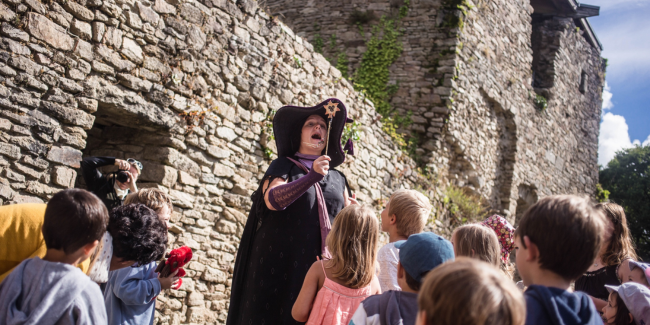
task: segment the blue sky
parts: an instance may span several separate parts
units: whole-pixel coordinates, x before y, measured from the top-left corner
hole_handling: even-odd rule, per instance
[[[603,96],[603,113],[599,141],[599,164],[605,166],[618,150],[638,144],[650,145],[650,0],[585,0],[584,3],[601,6],[600,16],[588,18],[604,48],[602,56],[609,59],[606,78],[607,83]]]

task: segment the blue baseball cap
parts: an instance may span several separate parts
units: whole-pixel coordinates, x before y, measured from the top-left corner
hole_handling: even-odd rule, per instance
[[[409,275],[419,282],[422,282],[422,278],[426,273],[443,263],[450,260],[454,260],[454,251],[451,242],[431,232],[425,232],[412,235],[406,240],[395,242],[395,247],[399,249],[399,255],[400,263]]]

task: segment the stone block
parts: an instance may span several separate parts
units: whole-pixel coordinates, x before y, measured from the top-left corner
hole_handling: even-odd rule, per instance
[[[3,22],[0,28],[0,34],[11,38],[15,40],[25,42],[29,42],[29,34],[21,30],[16,28],[5,22]]]
[[[224,234],[236,234],[237,232],[237,224],[223,219],[216,224],[215,228],[217,232]]]
[[[143,58],[144,60],[142,48],[133,40],[129,38],[125,37],[123,39],[121,53],[127,57],[130,60],[138,64],[143,63]]]
[[[138,30],[142,30],[143,26],[142,20],[138,14],[132,11],[127,11],[126,15],[127,19],[127,24],[134,29]]]
[[[123,37],[123,31],[114,27],[108,27],[104,35],[104,40],[107,45],[111,46],[116,49],[120,49],[122,45]]]
[[[171,187],[176,184],[178,177],[178,171],[171,167],[154,163],[143,161],[143,170],[140,179],[144,181],[149,181],[158,183],[168,187]]]
[[[82,152],[78,150],[71,147],[65,146],[53,146],[50,150],[47,155],[47,160],[69,166],[75,168],[79,168],[82,157]]]
[[[80,39],[76,41],[74,53],[78,55],[82,58],[90,62],[94,61],[93,60],[93,49],[91,44],[83,40]]]
[[[95,71],[99,73],[115,76],[115,72],[114,68],[110,66],[99,61],[93,61],[91,65],[93,71]]]
[[[106,26],[103,22],[95,21],[92,24],[92,40],[95,42],[102,42],[104,35],[106,31]]]
[[[204,306],[204,296],[200,292],[194,291],[189,294],[187,298],[187,305],[190,306]]]
[[[87,130],[91,129],[95,119],[95,116],[89,114],[76,108],[63,105],[58,103],[46,101],[41,101],[41,107],[52,114],[55,117],[67,123],[68,123],[80,126]]]
[[[90,40],[92,37],[92,28],[90,24],[90,23],[75,19],[72,23],[70,29],[71,32],[76,35],[85,40]]]
[[[216,130],[216,135],[220,138],[230,141],[234,140],[237,136],[233,129],[223,126],[225,127],[218,127]]]
[[[137,2],[137,6],[138,8],[139,14],[143,21],[148,22],[154,27],[156,27],[158,23],[158,21],[160,17],[153,9],[153,8],[145,5],[140,2]]]
[[[117,75],[117,77],[121,84],[127,87],[136,91],[149,92],[153,85],[150,81],[141,79],[127,73],[121,73]]]
[[[68,36],[63,28],[40,14],[31,12],[26,14],[28,20],[26,30],[33,36],[43,41],[53,47],[65,51],[72,51],[74,44],[72,37]]]
[[[164,0],[155,0],[154,6],[151,8],[155,11],[161,14],[168,14],[175,15],[176,13],[176,8],[168,3]]]
[[[178,181],[182,184],[188,185],[191,186],[199,186],[200,184],[198,179],[194,177],[183,171],[179,171]]]
[[[16,17],[16,16],[15,12],[10,9],[5,5],[0,3],[0,20],[8,22],[14,22]]]
[[[216,162],[213,171],[214,175],[220,177],[230,177],[234,174],[234,170],[230,167]]]
[[[207,153],[212,156],[218,158],[227,158],[229,157],[231,152],[228,150],[212,145],[208,145],[207,149]]]
[[[77,174],[75,170],[62,166],[54,166],[52,174],[52,181],[56,184],[68,188],[74,187],[75,182]]]
[[[71,14],[75,17],[80,20],[89,21],[87,22],[93,21],[94,17],[94,13],[82,5],[72,1],[66,1],[62,3],[62,4],[65,9]]]
[[[0,142],[0,154],[1,154],[10,158],[15,159],[19,159],[21,156],[21,152],[19,147],[14,145],[3,142]]]

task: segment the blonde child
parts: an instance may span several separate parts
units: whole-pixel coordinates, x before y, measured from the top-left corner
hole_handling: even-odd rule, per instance
[[[454,247],[454,252],[455,256],[464,256],[479,259],[498,268],[500,264],[500,248],[497,237],[491,229],[479,224],[468,224],[456,228],[452,234],[451,241]]]
[[[134,193],[132,193],[127,196],[125,200],[124,205],[140,203],[145,205],[155,211],[160,219],[166,224],[167,230],[171,228],[170,220],[173,207],[171,199],[167,194],[160,190],[155,188],[146,188]]]
[[[619,286],[613,286],[607,285],[605,286],[610,293],[607,304],[602,310],[604,323],[608,325],[628,325],[634,323],[638,325],[650,324],[650,289],[640,284],[631,282],[632,283],[625,283]]]
[[[397,265],[399,261],[399,251],[394,245],[396,241],[402,240],[406,240],[410,235],[422,232],[431,210],[431,205],[428,199],[419,191],[402,189],[393,193],[385,208],[381,214],[381,230],[388,233],[389,237],[389,243],[385,245],[379,250],[377,259],[379,266],[380,272],[378,276],[382,291],[383,292],[390,290],[401,290],[397,278]]]
[[[418,297],[418,314],[416,324],[421,325],[523,325],[526,317],[525,303],[521,291],[508,279],[500,272],[486,263],[475,258],[459,257],[453,262],[446,263],[434,269],[426,276]]]
[[[326,241],[333,259],[314,262],[306,276],[301,290],[292,308],[292,316],[296,321],[310,324],[347,325],[358,306],[365,298],[371,295],[381,293],[379,282],[375,276],[376,255],[379,231],[378,221],[373,210],[369,207],[358,205],[350,205],[342,210],[336,217]]]

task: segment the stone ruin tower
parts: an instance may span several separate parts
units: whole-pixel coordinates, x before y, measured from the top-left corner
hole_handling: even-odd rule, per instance
[[[405,3],[390,1],[265,2],[262,6],[253,0],[0,0],[0,204],[46,202],[54,193],[68,187],[84,187],[78,168],[83,155],[103,155],[138,159],[145,165],[138,186],[159,188],[172,196],[174,207],[169,248],[187,245],[196,252],[181,289],[159,295],[155,324],[224,324],[227,314],[234,259],[251,203],[250,196],[276,153],[269,126],[273,111],[286,104],[308,106],[333,96],[344,101],[354,119],[360,123],[356,154],[341,167],[361,202],[377,206],[397,188],[423,188],[429,181],[414,171],[420,163],[428,166],[444,179],[486,197],[494,208],[514,215],[541,196],[556,193],[592,193],[597,181],[596,153],[603,69],[599,45],[585,18],[599,10],[567,0],[499,0],[464,3],[412,0],[402,21],[404,53],[391,68],[390,81],[400,85],[391,103],[402,113],[412,112],[411,132],[419,134],[418,163],[402,152],[382,127],[374,107],[326,58],[333,58],[334,50],[347,52],[350,70],[358,66],[365,42],[357,26],[346,24],[350,11],[392,16]],[[318,33],[311,29],[318,18],[323,39],[337,33],[334,49],[326,48],[323,57],[310,43]],[[537,109],[532,99],[538,94],[549,100],[546,110]],[[427,193],[434,202],[440,193],[430,189]],[[323,22],[340,22],[326,27]]]
[[[593,193],[598,182],[597,147],[605,64],[600,56],[601,46],[586,17],[599,15],[599,7],[581,4],[574,0],[356,0],[303,1],[267,0],[268,13],[281,19],[299,35],[322,47],[323,54],[333,62],[345,58],[353,79],[367,49],[368,39],[382,36],[373,34],[373,26],[390,18],[401,32],[402,53],[390,68],[390,82],[398,88],[389,102],[400,115],[413,114],[407,131],[419,138],[418,159],[442,178],[479,194],[488,200],[493,209],[513,217],[521,213],[540,196],[567,193]]]

